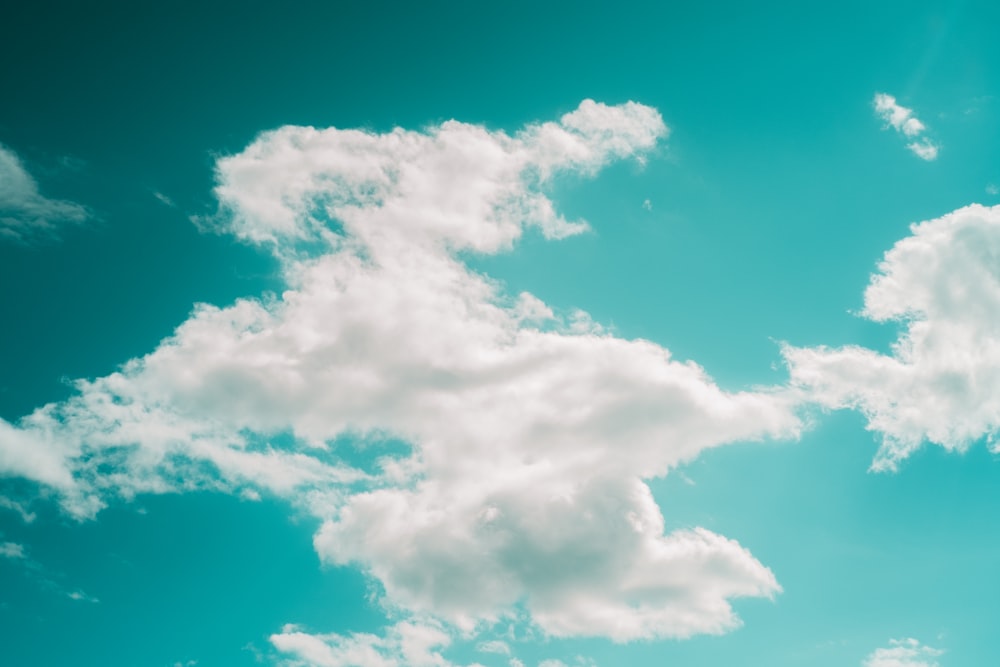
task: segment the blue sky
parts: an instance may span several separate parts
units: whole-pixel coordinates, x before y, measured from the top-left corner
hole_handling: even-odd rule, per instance
[[[996,653],[1000,396],[1000,163],[998,7],[984,2],[802,4],[429,4],[301,2],[286,10],[262,3],[208,3],[150,7],[37,2],[14,9],[0,27],[0,459],[0,663],[9,665],[273,665],[281,667],[530,667],[768,665],[948,667],[988,664]]]

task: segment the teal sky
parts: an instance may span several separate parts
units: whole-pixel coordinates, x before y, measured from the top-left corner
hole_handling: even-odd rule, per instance
[[[409,667],[780,666],[961,667],[993,664],[1000,610],[1000,448],[1000,207],[1000,8],[993,2],[819,3],[543,3],[184,3],[141,7],[120,3],[20,3],[0,23],[0,665]],[[440,639],[421,653],[415,635]],[[559,218],[532,208],[550,200]]]

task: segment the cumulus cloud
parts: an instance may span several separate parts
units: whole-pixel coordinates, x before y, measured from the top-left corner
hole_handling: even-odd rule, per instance
[[[876,470],[890,470],[927,440],[951,450],[963,450],[973,442],[986,436],[994,450],[1000,451],[995,441],[1000,424],[1000,341],[997,317],[1000,307],[1000,207],[973,205],[911,227],[911,234],[888,251],[865,292],[863,316],[874,321],[899,324],[901,332],[888,355],[857,346],[784,349],[793,382],[806,390],[813,399],[828,407],[858,409],[867,417],[869,429],[882,435],[883,443],[872,466]]]
[[[939,149],[937,144],[925,136],[926,126],[913,113],[911,109],[899,105],[893,96],[883,93],[876,93],[873,102],[876,114],[889,126],[893,127],[896,131],[911,141],[907,144],[907,148],[923,160],[932,161],[937,157]]]
[[[380,583],[387,605],[470,629],[521,608],[549,635],[602,635],[618,640],[725,632],[739,623],[728,601],[739,596],[772,596],[780,589],[772,573],[736,542],[699,527],[665,534],[663,517],[644,480],[661,476],[710,447],[755,439],[795,437],[800,429],[791,398],[778,391],[723,392],[695,363],[673,360],[667,350],[651,342],[613,337],[580,312],[562,313],[530,294],[508,295],[498,283],[472,271],[457,257],[460,251],[491,253],[509,248],[529,227],[552,239],[585,231],[586,222],[564,220],[543,190],[560,170],[590,175],[611,160],[640,156],[668,132],[656,110],[632,102],[614,107],[586,101],[556,122],[533,124],[512,135],[454,121],[419,132],[398,129],[381,135],[353,130],[286,127],[262,135],[244,151],[217,162],[219,212],[211,223],[271,249],[281,259],[287,290],[279,296],[241,300],[226,308],[203,305],[154,351],[104,378],[79,382],[77,396],[0,427],[0,471],[38,480],[79,517],[92,516],[110,496],[204,488],[248,492],[265,491],[298,502],[323,521],[313,543],[324,562],[359,565]],[[386,440],[405,442],[406,452],[382,456],[363,469],[346,464],[352,447],[377,449]],[[320,645],[295,634],[302,645],[333,661]]]
[[[943,654],[943,651],[921,644],[918,640],[911,638],[890,640],[888,647],[880,648],[871,653],[863,662],[863,667],[938,667],[937,657]]]
[[[15,152],[0,143],[0,238],[20,242],[54,236],[61,225],[82,222],[89,217],[88,209],[76,203],[46,198],[40,193],[37,183],[26,170]]]
[[[608,162],[651,148],[667,130],[658,113],[634,102],[612,107],[587,100],[559,121],[531,125],[514,136],[451,120],[424,133],[398,129],[385,135],[351,130],[285,127],[263,135],[242,153],[218,161],[216,194],[222,205],[224,223],[238,236],[254,242],[265,242],[283,253],[310,243],[336,244],[346,238],[364,244],[371,250],[398,253],[403,246],[435,246],[492,253],[509,247],[526,225],[538,227],[549,238],[560,238],[587,230],[586,222],[565,220],[538,187],[559,170],[592,173]]]

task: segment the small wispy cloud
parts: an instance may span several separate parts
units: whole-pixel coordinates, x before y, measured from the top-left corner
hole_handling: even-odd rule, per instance
[[[508,644],[501,640],[491,640],[480,642],[477,646],[477,651],[484,653],[500,654],[505,655],[511,655],[511,650]]]
[[[26,556],[23,545],[11,542],[0,543],[0,557],[11,559],[24,559]]]
[[[5,496],[0,496],[0,509],[6,509],[14,512],[18,514],[24,523],[30,523],[34,521],[36,517],[35,513],[29,511],[23,503],[16,501]]]
[[[155,198],[162,203],[167,206],[172,208],[176,208],[176,203],[168,196],[158,191],[153,191],[152,193]]]
[[[35,581],[40,588],[65,596],[72,600],[99,603],[98,599],[79,589],[69,589],[57,580],[65,578],[61,573],[54,572],[31,557],[26,547],[19,543],[7,541],[0,543],[0,559],[7,559],[16,563],[29,578]]]
[[[987,194],[994,196],[1000,194],[1000,188],[995,184],[991,183],[986,186],[985,190]]]
[[[943,654],[942,650],[923,645],[918,640],[911,638],[890,640],[888,647],[877,649],[867,657],[863,663],[863,667],[938,667],[937,657]]]
[[[81,601],[94,603],[98,603],[99,599],[89,595],[84,592],[80,590],[75,590],[67,593],[67,597],[75,601]]]
[[[925,136],[926,128],[925,124],[916,117],[911,109],[898,104],[894,96],[884,93],[876,93],[873,102],[876,114],[880,118],[885,122],[887,128],[891,126],[900,134],[911,140],[906,146],[909,150],[922,159],[931,162],[937,158],[940,146]]]
[[[24,167],[22,162],[14,151],[0,144],[0,238],[21,242],[27,242],[37,238],[54,237],[59,226],[71,223],[81,223],[90,217],[89,211],[83,206],[73,202],[46,198],[40,193],[37,183]]]

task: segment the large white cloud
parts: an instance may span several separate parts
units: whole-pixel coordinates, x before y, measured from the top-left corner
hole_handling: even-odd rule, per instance
[[[26,170],[15,152],[0,143],[0,238],[23,242],[42,237],[52,236],[61,224],[82,222],[90,216],[87,209],[73,202],[50,199],[40,194],[37,183]]]
[[[529,225],[554,238],[583,231],[586,223],[564,220],[542,190],[560,169],[590,174],[606,162],[647,152],[667,131],[658,113],[637,103],[609,106],[587,101],[558,122],[532,125],[513,136],[453,121],[423,132],[398,130],[383,134],[338,129],[284,128],[263,135],[242,153],[218,161],[219,223],[248,241],[266,244],[281,258],[288,289],[281,296],[241,300],[226,308],[202,306],[153,352],[103,379],[79,382],[79,395],[0,429],[0,451],[14,451],[6,472],[34,478],[59,492],[67,509],[83,516],[94,514],[109,493],[163,492],[188,488],[261,489],[299,502],[323,521],[314,543],[324,561],[358,565],[382,583],[386,604],[469,629],[523,608],[540,628],[553,635],[603,635],[617,640],[724,632],[739,623],[728,601],[736,596],[771,596],[780,589],[773,575],[736,542],[699,528],[664,535],[664,520],[644,480],[663,474],[707,448],[731,442],[797,435],[799,424],[787,395],[770,391],[724,392],[694,363],[676,361],[657,344],[605,335],[582,314],[559,315],[529,293],[513,297],[457,260],[456,251],[497,252],[510,246]],[[369,444],[390,438],[405,442],[410,450],[359,470],[343,463],[350,441]],[[16,443],[32,438],[50,457],[27,461]]]
[[[876,649],[863,661],[863,667],[938,667],[937,657],[943,654],[941,650],[921,644],[918,640],[911,638],[890,640],[888,647]]]
[[[832,408],[857,408],[866,415],[870,429],[883,435],[883,443],[872,468],[893,469],[925,440],[952,450],[962,450],[983,436],[993,441],[1000,427],[1000,208],[972,205],[937,219],[912,225],[912,233],[888,251],[866,291],[863,316],[875,321],[897,323],[903,330],[888,356],[857,346],[834,348],[785,348],[793,382],[806,389],[812,399]]]

